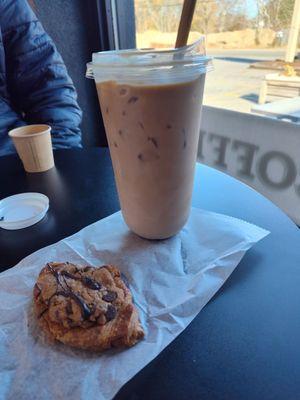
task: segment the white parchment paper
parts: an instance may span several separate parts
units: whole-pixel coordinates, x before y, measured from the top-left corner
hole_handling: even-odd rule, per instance
[[[190,323],[231,274],[247,250],[255,243],[267,235],[267,231],[246,222],[226,216],[197,209],[193,209],[188,223],[178,235],[170,239],[162,241],[146,241],[129,232],[119,212],[91,225],[70,237],[38,251],[22,260],[18,265],[0,274],[0,399],[40,399],[74,399],[111,399],[124,384],[156,356]],[[87,265],[116,264],[127,277],[146,333],[145,339],[132,348],[121,351],[109,351],[99,355],[71,349],[61,344],[49,344],[37,328],[32,313],[32,289],[38,274],[42,267],[49,261],[66,261]]]

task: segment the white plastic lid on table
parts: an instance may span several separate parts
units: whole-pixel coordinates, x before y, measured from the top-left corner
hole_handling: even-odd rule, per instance
[[[29,192],[14,195],[3,199],[0,202],[0,227],[9,230],[15,230],[25,228],[35,224],[41,220],[45,215],[49,207],[49,199],[45,194]]]

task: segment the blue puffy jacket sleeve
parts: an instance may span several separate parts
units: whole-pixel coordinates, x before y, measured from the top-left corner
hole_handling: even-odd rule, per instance
[[[81,111],[78,105],[76,92],[62,59],[50,37],[46,33],[26,0],[0,0],[1,5],[0,22],[5,53],[7,82],[10,96],[14,103],[15,108],[21,111],[26,123],[46,123],[52,127],[52,142],[54,148],[81,147],[81,136],[79,126],[81,119]]]

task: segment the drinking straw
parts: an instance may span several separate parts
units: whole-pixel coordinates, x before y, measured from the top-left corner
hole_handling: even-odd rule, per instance
[[[187,43],[190,30],[194,12],[197,0],[184,0],[179,26],[176,41],[175,47],[177,48],[185,46]]]

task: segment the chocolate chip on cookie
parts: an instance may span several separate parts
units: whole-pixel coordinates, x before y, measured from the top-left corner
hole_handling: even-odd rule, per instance
[[[82,277],[81,280],[84,285],[89,288],[93,290],[100,290],[101,288],[101,284],[88,277]]]
[[[117,297],[117,293],[113,291],[108,291],[107,293],[102,296],[102,299],[107,302],[113,302]]]
[[[107,310],[105,314],[107,321],[111,321],[112,320],[116,317],[117,313],[117,311],[115,307],[111,305],[108,305]]]

